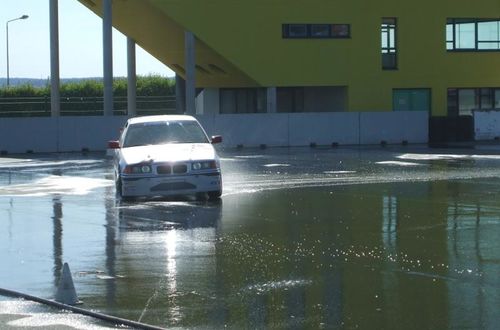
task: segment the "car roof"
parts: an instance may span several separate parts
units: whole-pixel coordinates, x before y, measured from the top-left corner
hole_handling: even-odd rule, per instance
[[[145,123],[154,122],[175,121],[195,121],[197,120],[193,117],[188,115],[155,115],[151,116],[145,116],[129,118],[128,120],[128,124]]]

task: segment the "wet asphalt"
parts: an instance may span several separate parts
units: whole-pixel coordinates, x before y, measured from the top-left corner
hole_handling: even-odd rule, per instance
[[[110,159],[101,153],[26,155],[0,157],[0,287],[50,299],[54,298],[64,262],[68,262],[82,307],[116,316],[167,328],[275,328],[279,329],[300,328],[492,328],[499,323],[500,287],[497,280],[500,262],[500,200],[500,147],[493,145],[470,148],[434,149],[422,146],[284,148],[220,150],[224,192],[220,201],[212,202],[186,198],[121,201],[115,194]],[[0,326],[13,329],[40,326],[53,328],[102,329],[112,325],[8,297],[0,297]]]

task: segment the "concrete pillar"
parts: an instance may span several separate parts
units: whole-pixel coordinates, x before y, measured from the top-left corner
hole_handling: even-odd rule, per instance
[[[127,112],[128,116],[132,117],[137,114],[136,109],[137,101],[136,103],[137,88],[136,65],[136,46],[135,41],[131,38],[127,36],[127,72],[128,76],[127,91]]]
[[[113,116],[113,64],[112,41],[112,0],[103,0],[103,71],[104,93],[104,116]]]
[[[58,12],[58,0],[50,0],[50,41],[51,73],[50,77],[51,89],[51,117],[60,117],[60,77],[59,54],[59,35]]]
[[[193,33],[185,30],[185,56],[186,88],[186,99],[185,103],[186,107],[185,112],[190,115],[194,115],[196,112],[195,100],[196,96],[195,69],[195,39]]]
[[[186,88],[185,81],[182,77],[177,74],[175,76],[176,105],[176,109],[177,113],[184,113],[186,109],[185,103],[186,97]]]
[[[276,87],[268,87],[267,90],[267,112],[270,113],[276,113],[277,111],[277,94]]]

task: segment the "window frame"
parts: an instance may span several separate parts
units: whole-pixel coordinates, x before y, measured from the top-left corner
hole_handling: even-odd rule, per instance
[[[396,17],[382,17],[382,21],[380,26],[381,40],[381,44],[382,68],[384,70],[398,70],[398,50],[397,52],[398,36],[397,29],[398,21]],[[384,57],[388,57],[389,55],[394,57],[394,64],[390,66],[385,65]],[[386,41],[387,45],[385,48],[382,41],[385,33],[388,36]],[[391,29],[394,35],[393,38],[393,47],[391,47]],[[388,20],[392,20],[392,23],[387,23]]]
[[[446,42],[445,46],[447,52],[500,52],[500,18],[446,18],[446,26],[445,30],[446,34]],[[461,24],[474,24],[474,46],[465,48],[457,48],[457,26]],[[497,40],[483,40],[479,38],[479,24],[488,22],[496,22],[498,25],[497,36]],[[485,44],[497,44],[497,48],[482,48],[479,46]],[[451,40],[449,37],[449,32],[448,28],[451,24]],[[449,45],[452,48],[448,48]]]
[[[219,114],[234,114],[257,113],[265,113],[267,110],[266,106],[267,104],[267,97],[264,88],[220,88],[219,93]],[[225,111],[225,102],[224,98],[231,93],[230,106],[233,111],[227,112]]]
[[[283,38],[297,39],[301,39],[306,38],[309,34],[307,24],[295,23],[291,24],[283,24],[282,29],[283,34]],[[292,33],[291,32],[292,28],[294,27],[298,27],[301,26],[305,28],[305,32],[304,35],[296,35]]]
[[[282,26],[282,38],[285,39],[351,39],[351,28],[350,24],[342,23],[283,23]],[[305,33],[300,35],[295,35],[291,33],[291,28],[301,26],[305,28]],[[328,27],[326,35],[313,35],[313,30],[318,27],[322,27],[324,28]],[[345,30],[348,32],[345,34],[335,33],[336,28],[341,28],[340,30]]]
[[[458,116],[471,115],[469,114],[463,114],[468,111],[460,111],[460,93],[467,90],[474,91],[474,97],[475,107],[477,107],[472,110],[479,111],[496,111],[500,110],[500,107],[496,107],[497,104],[500,105],[500,87],[466,87],[459,88],[455,87],[447,88],[447,102],[448,116],[454,117]],[[484,96],[488,97],[490,101],[486,102]],[[487,105],[484,103],[488,103]]]
[[[277,113],[303,113],[305,106],[305,87],[293,86],[287,87],[277,87]],[[286,111],[283,111],[283,104],[281,101],[283,96],[285,96],[285,99],[289,101],[290,108],[286,109],[285,106]]]
[[[392,110],[393,112],[404,111],[417,112],[426,111],[430,113],[432,112],[432,88],[424,87],[420,87],[422,88],[393,88],[392,91],[392,105],[393,103]],[[396,97],[397,92],[415,92],[413,91],[426,92],[427,94],[427,109],[425,110],[418,110],[414,109],[414,105],[413,101],[409,106],[411,108],[407,110],[401,110],[397,109],[395,95]],[[410,96],[410,100],[414,100],[411,94]]]
[[[316,39],[321,39],[330,38],[332,34],[331,31],[331,25],[329,24],[309,24],[308,26],[309,38]],[[314,34],[314,33],[315,27],[316,29],[321,28],[325,29],[326,33],[326,35],[324,35]]]

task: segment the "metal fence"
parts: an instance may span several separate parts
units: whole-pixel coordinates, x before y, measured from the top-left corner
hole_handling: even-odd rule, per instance
[[[50,117],[51,113],[51,101],[50,97],[10,97],[8,98],[0,98],[0,117]],[[61,97],[61,116],[96,116],[103,115],[103,97]],[[137,96],[136,101],[136,110],[138,115],[171,114],[176,113],[176,96]],[[113,115],[127,115],[127,97],[114,97],[113,110]]]

